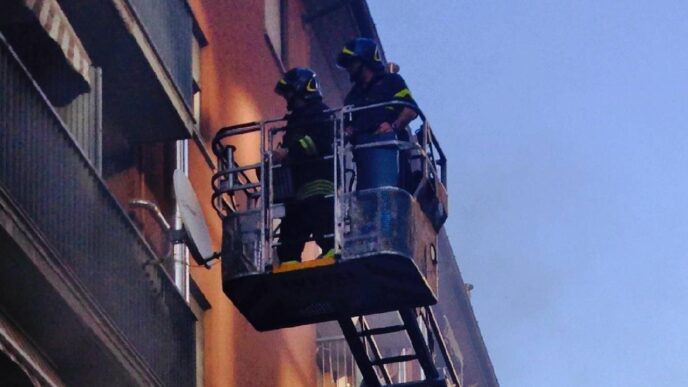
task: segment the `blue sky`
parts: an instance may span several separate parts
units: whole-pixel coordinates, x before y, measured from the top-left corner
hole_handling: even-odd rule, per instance
[[[447,150],[450,164],[450,218],[447,226],[465,280],[475,285],[472,302],[502,387],[613,386],[688,386],[688,112],[688,1],[548,1],[368,0],[389,61],[400,63],[402,73]]]

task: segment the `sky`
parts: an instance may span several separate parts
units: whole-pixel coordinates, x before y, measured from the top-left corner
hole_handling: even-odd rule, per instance
[[[368,0],[388,60],[396,63],[443,145],[449,161],[450,217],[446,226],[465,281],[474,284],[472,303],[498,378],[502,387],[617,386],[688,386],[688,2],[684,1],[408,0]]]

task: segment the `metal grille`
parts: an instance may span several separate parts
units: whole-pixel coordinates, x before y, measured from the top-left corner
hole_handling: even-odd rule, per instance
[[[363,378],[344,336],[337,336],[333,337],[317,338],[317,348],[316,352],[318,368],[319,370],[317,383],[318,387],[357,387],[362,385]],[[407,378],[408,363],[397,363],[386,366],[394,383],[404,383],[408,381]],[[407,355],[409,351],[405,348],[402,348],[398,355]],[[367,346],[365,350],[370,351],[370,347]]]
[[[116,327],[131,344],[164,385],[193,386],[195,378],[194,317],[170,279],[159,266],[153,264],[156,258],[88,161],[86,156],[8,46],[0,34],[0,184],[59,254],[60,264],[73,273]],[[18,286],[27,286],[18,281]]]
[[[91,86],[91,91],[82,94],[75,98],[68,106],[55,108],[65,123],[67,127],[86,155],[98,172],[101,172],[102,117],[102,72],[99,68],[91,67],[88,73],[90,78]]]
[[[319,370],[318,377],[318,387],[340,387],[359,386],[363,379],[357,366],[354,358],[350,351],[347,343],[343,336],[338,337],[320,338],[317,341],[317,349],[316,353]]]

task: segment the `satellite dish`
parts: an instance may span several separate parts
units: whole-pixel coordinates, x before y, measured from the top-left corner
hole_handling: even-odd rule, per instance
[[[184,172],[179,169],[174,171],[173,178],[174,189],[185,234],[183,239],[195,261],[199,264],[209,267],[208,262],[219,256],[213,250],[208,228],[199,202],[190,182]]]

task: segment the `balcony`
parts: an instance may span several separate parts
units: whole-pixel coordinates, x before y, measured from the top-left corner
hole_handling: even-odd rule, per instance
[[[95,65],[103,69],[103,115],[106,125],[122,131],[130,142],[152,142],[188,138],[192,135],[195,125],[192,110],[192,45],[194,21],[190,8],[184,0],[151,1],[147,0],[93,0],[86,2],[79,0],[58,0],[61,7]]]
[[[190,109],[192,105],[192,40],[193,18],[190,9],[185,0],[152,1],[148,0],[130,0],[131,5],[151,42],[168,71],[185,102]]]
[[[67,385],[178,385],[191,386],[195,384],[194,316],[151,250],[119,205],[18,58],[0,34],[0,252],[0,310],[11,318],[47,356]]]

